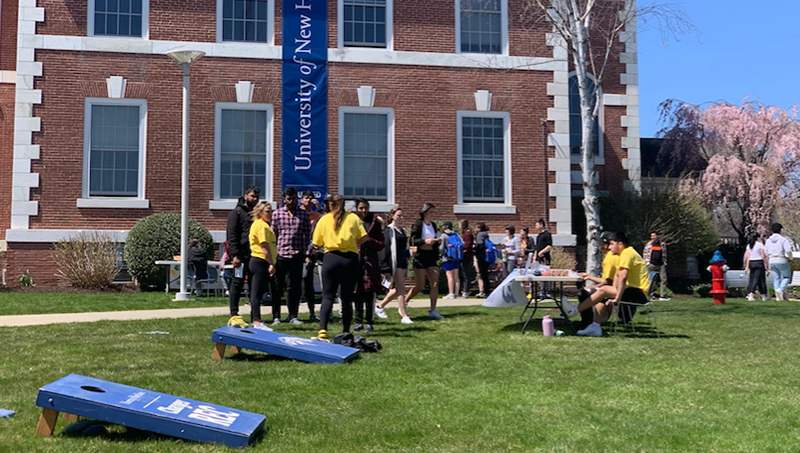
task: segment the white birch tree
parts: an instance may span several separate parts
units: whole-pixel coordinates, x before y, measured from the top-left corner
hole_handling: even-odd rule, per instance
[[[595,143],[592,139],[602,99],[600,98],[602,83],[612,56],[618,55],[621,47],[620,37],[622,33],[635,33],[637,21],[654,23],[663,33],[694,30],[694,26],[679,7],[669,4],[654,5],[637,9],[636,0],[525,0],[524,14],[534,21],[545,20],[551,24],[554,32],[561,42],[555,44],[567,47],[576,76],[580,103],[581,123],[581,166],[584,210],[587,229],[587,271],[599,275],[602,260],[598,245],[602,229],[599,212],[598,193],[595,184],[596,172],[594,162]]]

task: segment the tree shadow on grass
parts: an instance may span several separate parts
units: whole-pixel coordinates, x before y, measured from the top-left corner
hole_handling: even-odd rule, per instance
[[[173,443],[178,442],[187,444],[204,443],[208,442],[194,441],[148,431],[107,422],[89,419],[83,419],[73,425],[82,424],[94,427],[102,427],[101,429],[94,432],[85,433],[81,430],[70,432],[66,429],[60,436],[68,438],[95,438],[104,440],[110,442],[117,442],[134,443],[148,441],[161,441]],[[262,443],[270,428],[266,425],[263,430],[256,436],[250,446],[253,446]]]
[[[737,314],[743,314],[760,317],[769,316],[781,318],[800,318],[800,312],[787,310],[786,306],[760,302],[753,302],[746,304],[735,303],[723,304],[714,304],[712,303],[707,306],[690,307],[670,306],[661,304],[657,305],[656,311],[657,315],[666,314],[697,315],[714,314],[714,315]]]

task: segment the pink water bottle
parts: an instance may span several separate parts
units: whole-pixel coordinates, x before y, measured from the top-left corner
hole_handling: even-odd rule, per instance
[[[542,320],[542,330],[544,336],[554,336],[554,325],[552,317],[549,315],[545,315]]]

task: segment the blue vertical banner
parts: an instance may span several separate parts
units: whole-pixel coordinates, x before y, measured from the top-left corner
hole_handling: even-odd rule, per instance
[[[313,190],[318,199],[328,191],[327,150],[328,143],[327,116],[328,89],[327,84],[327,0],[284,0],[282,7],[282,41],[283,47],[282,70],[282,188],[292,186],[300,190]]]

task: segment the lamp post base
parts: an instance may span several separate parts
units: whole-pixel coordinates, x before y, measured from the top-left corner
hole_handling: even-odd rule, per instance
[[[173,301],[186,301],[190,300],[191,296],[191,292],[179,292],[175,294],[175,299],[174,297]]]

